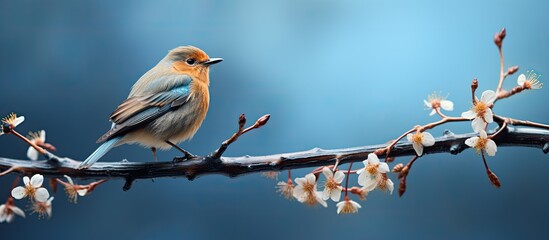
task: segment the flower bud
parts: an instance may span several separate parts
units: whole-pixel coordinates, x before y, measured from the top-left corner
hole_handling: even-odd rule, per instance
[[[238,124],[239,124],[239,128],[243,128],[246,123],[246,119],[245,114],[241,114],[239,117]]]
[[[400,163],[396,165],[395,165],[392,170],[392,172],[399,173],[397,172],[401,172],[401,171],[404,167],[405,166],[401,163]]]
[[[513,67],[509,67],[507,71],[507,75],[511,75],[517,72],[519,68],[518,66],[511,66]]]
[[[489,170],[487,170],[488,177],[490,181],[495,187],[500,188],[501,186],[501,184],[498,177],[491,171]]]
[[[268,121],[270,117],[270,114],[267,114],[258,119],[256,123],[258,128],[259,127],[260,127],[266,124]]]

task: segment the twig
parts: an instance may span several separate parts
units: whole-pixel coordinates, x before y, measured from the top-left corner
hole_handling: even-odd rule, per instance
[[[265,115],[260,118],[251,126],[245,129],[244,130],[244,126],[246,122],[246,118],[244,114],[241,114],[238,122],[239,126],[237,132],[233,134],[230,138],[223,142],[219,148],[211,154],[209,156],[213,159],[219,159],[226,150],[229,145],[234,142],[242,135],[251,130],[260,128],[261,127],[267,123],[270,117],[270,115],[269,114]]]

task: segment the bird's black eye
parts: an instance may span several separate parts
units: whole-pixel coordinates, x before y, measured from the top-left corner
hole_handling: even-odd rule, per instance
[[[196,61],[194,58],[188,58],[186,61],[187,64],[192,66],[193,65],[197,62]]]

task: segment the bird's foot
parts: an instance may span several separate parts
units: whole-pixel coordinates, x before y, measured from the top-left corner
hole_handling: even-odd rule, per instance
[[[182,152],[185,155],[182,157],[175,157],[173,160],[174,164],[176,162],[182,162],[188,160],[194,159],[197,158],[197,157],[184,149],[169,141],[167,141],[165,142]]]
[[[186,151],[185,155],[181,157],[176,157],[173,159],[173,163],[183,162],[186,161],[190,160],[195,159],[198,157]]]

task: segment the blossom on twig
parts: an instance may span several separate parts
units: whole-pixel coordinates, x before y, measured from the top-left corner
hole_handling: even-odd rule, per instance
[[[344,179],[345,178],[345,174],[341,171],[337,171],[334,173],[327,167],[322,168],[322,172],[326,179],[322,198],[325,200],[331,199],[336,202],[340,200],[342,190],[341,183]]]
[[[429,95],[427,100],[423,100],[426,107],[433,110],[429,113],[430,117],[436,113],[438,108],[441,108],[447,111],[453,111],[454,104],[450,101],[440,95],[436,93],[433,93]]]
[[[417,155],[420,156],[422,155],[424,146],[426,147],[433,146],[435,143],[435,139],[430,133],[426,132],[418,132],[414,134],[408,134],[407,137],[408,141],[412,142],[413,147]]]
[[[486,151],[486,153],[490,156],[495,156],[495,155],[497,151],[497,146],[495,142],[487,137],[487,133],[483,130],[481,130],[478,137],[473,137],[466,139],[465,144],[472,148],[476,148],[477,152]]]
[[[359,208],[361,208],[361,205],[358,203],[352,200],[348,197],[344,197],[346,198],[342,201],[336,204],[337,208],[337,214],[346,214],[357,213]]]
[[[45,143],[46,135],[46,134],[45,130],[42,130],[38,132],[31,132],[28,137],[30,141],[37,145],[41,145],[41,144]],[[27,151],[27,157],[32,160],[34,161],[38,159],[39,155],[39,153],[34,147],[30,146],[29,147]]]
[[[10,113],[7,117],[2,118],[1,122],[8,126],[5,126],[3,125],[0,132],[0,135],[4,134],[4,133],[9,131],[8,128],[15,128],[25,120],[25,118],[24,116],[16,117],[18,116],[14,113]],[[8,129],[6,129],[3,127],[7,127]]]
[[[315,191],[317,190],[316,181],[316,177],[313,173],[309,173],[303,178],[296,178],[295,181],[297,184],[293,191],[293,195],[299,202],[308,204],[309,205],[315,205],[318,203],[323,206],[328,207],[326,201],[322,199],[321,195],[322,193]]]
[[[0,223],[4,222],[11,223],[16,215],[25,218],[25,214],[23,210],[14,205],[13,197],[9,197],[5,204],[0,205]]]
[[[276,187],[278,192],[284,197],[287,199],[292,199],[293,197],[294,185],[291,179],[287,179],[289,180],[286,182],[281,181],[277,183]]]
[[[463,112],[461,116],[468,119],[472,119],[472,127],[474,132],[479,132],[485,129],[486,125],[493,122],[493,113],[490,107],[493,104],[497,97],[495,92],[491,90],[487,90],[482,93],[480,100],[476,100],[473,107],[469,111]]]
[[[48,219],[51,218],[52,214],[52,202],[54,199],[54,197],[50,197],[47,201],[43,202],[34,202],[32,206],[31,207],[31,211],[32,209],[33,213],[37,213],[39,218],[41,219],[47,217]]]
[[[357,171],[358,177],[358,181],[359,185],[363,186],[365,191],[371,191],[377,187],[379,182],[382,180],[382,174],[389,172],[389,168],[386,162],[380,162],[378,156],[371,152],[368,156],[367,160],[364,160],[363,163],[365,167]]]
[[[540,82],[539,79],[542,76],[537,74],[532,70],[530,70],[526,72],[526,76],[525,74],[520,74],[517,79],[517,84],[527,89],[536,89],[534,90],[540,89],[543,87],[543,83]]]
[[[16,199],[21,199],[25,197],[28,197],[39,202],[44,202],[49,198],[49,193],[46,188],[41,187],[44,179],[41,174],[34,174],[30,180],[28,176],[25,176],[23,179],[25,186],[18,186],[12,190],[11,195]]]

